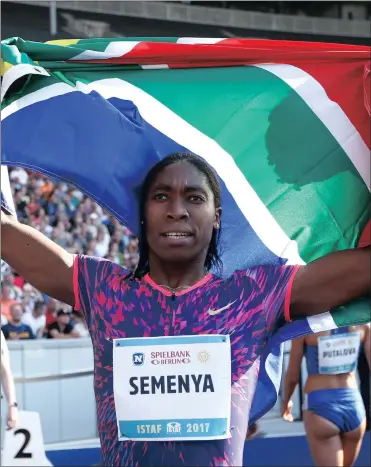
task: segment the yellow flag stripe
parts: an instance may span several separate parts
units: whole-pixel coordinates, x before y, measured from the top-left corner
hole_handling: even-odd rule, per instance
[[[0,68],[1,76],[4,76],[7,71],[12,67],[15,66],[10,63],[5,61],[2,59],[1,58],[0,64]]]
[[[72,45],[77,43],[81,40],[79,39],[62,39],[58,40],[53,40],[45,42],[47,44],[57,45],[64,46]]]

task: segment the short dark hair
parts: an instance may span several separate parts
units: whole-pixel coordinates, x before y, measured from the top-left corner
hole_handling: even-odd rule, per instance
[[[145,217],[145,208],[148,194],[158,174],[162,172],[166,167],[179,162],[187,162],[193,166],[206,177],[209,186],[213,193],[215,205],[217,208],[221,206],[221,189],[218,177],[215,171],[205,160],[198,156],[191,153],[183,152],[178,152],[169,155],[157,163],[148,173],[144,181],[141,189],[140,208],[141,229],[140,234],[138,248],[139,246],[139,261],[132,277],[141,277],[149,272],[149,248],[146,236]],[[220,274],[223,266],[219,251],[220,246],[221,222],[219,229],[213,229],[213,232],[205,260],[205,269],[210,270],[213,266]]]
[[[61,308],[59,309],[58,309],[57,313],[57,317],[61,316],[62,315],[71,315],[69,314],[71,313],[66,310],[62,308]]]
[[[44,306],[46,305],[44,301],[40,300],[37,300],[34,305],[34,308],[35,310],[40,309]]]

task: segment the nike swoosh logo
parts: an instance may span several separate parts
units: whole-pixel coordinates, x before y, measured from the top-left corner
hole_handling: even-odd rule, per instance
[[[225,306],[221,308],[214,310],[213,310],[209,308],[208,311],[207,311],[210,316],[213,316],[218,314],[226,310],[232,306],[237,300],[233,300],[235,301],[229,303]]]

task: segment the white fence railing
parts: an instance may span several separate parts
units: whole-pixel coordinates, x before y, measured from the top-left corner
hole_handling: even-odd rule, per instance
[[[82,339],[50,340],[18,341],[8,342],[12,369],[16,384],[17,401],[21,409],[40,413],[45,443],[54,443],[66,441],[89,439],[97,437],[95,402],[93,386],[93,352],[90,338]],[[6,413],[3,399],[2,404],[2,414]]]

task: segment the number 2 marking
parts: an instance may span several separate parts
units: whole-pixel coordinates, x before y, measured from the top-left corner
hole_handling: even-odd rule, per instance
[[[25,438],[23,444],[17,453],[14,458],[17,459],[23,458],[22,459],[28,458],[26,459],[32,458],[32,453],[28,452],[24,452],[28,445],[30,441],[31,437],[31,435],[29,431],[25,429],[17,429],[14,433],[15,437],[18,434],[23,434]]]

